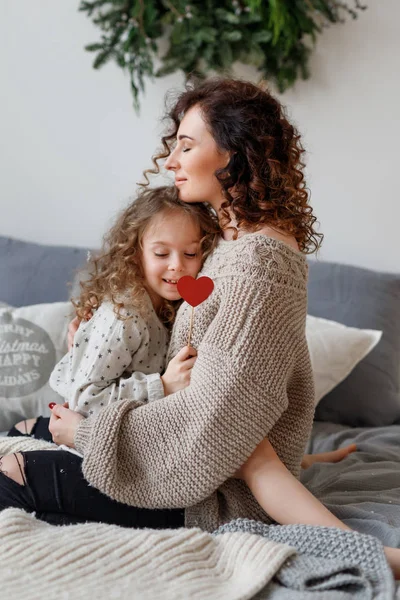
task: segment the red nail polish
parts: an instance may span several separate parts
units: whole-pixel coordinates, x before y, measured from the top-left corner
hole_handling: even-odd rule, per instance
[[[55,402],[50,402],[52,403],[48,403],[50,404],[48,405],[51,410],[56,404]]]

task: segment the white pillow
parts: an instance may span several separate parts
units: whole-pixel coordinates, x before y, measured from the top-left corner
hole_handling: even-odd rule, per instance
[[[67,352],[66,338],[68,325],[73,315],[72,305],[68,302],[60,302],[16,308],[0,306],[0,431],[6,431],[23,418],[28,418],[40,415],[49,415],[48,402],[60,402],[60,397],[49,387],[48,380],[53,367]],[[316,404],[337,385],[347,377],[355,366],[371,351],[380,340],[382,332],[373,330],[363,330],[345,326],[336,322],[307,315],[306,334],[314,376],[316,395]]]
[[[60,397],[50,387],[48,383],[50,374],[56,364],[67,352],[66,340],[68,324],[72,316],[72,305],[68,302],[41,304],[17,308],[0,306],[0,431],[6,431],[21,419],[43,415],[49,415],[48,402],[60,402]]]
[[[354,368],[377,344],[381,338],[382,331],[353,328],[330,320],[307,315],[306,324],[306,335],[310,353],[315,383],[315,404],[317,405],[320,400],[347,377]]]

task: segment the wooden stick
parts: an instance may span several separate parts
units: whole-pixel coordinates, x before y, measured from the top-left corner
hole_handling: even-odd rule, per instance
[[[190,346],[192,332],[194,319],[194,308],[192,305],[192,310],[191,314],[190,325],[189,333],[187,345]]]

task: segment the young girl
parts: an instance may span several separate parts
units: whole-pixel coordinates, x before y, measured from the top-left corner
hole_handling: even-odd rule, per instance
[[[216,220],[203,204],[189,205],[179,201],[176,189],[171,186],[145,190],[120,216],[106,237],[101,256],[92,260],[91,278],[81,284],[81,295],[77,302],[73,302],[81,323],[69,352],[55,367],[50,377],[50,385],[68,404],[70,408],[86,416],[95,416],[107,405],[118,400],[129,399],[138,404],[157,400],[189,385],[191,369],[196,359],[196,351],[186,346],[170,361],[163,375],[171,325],[181,299],[177,289],[177,280],[186,275],[196,277],[205,258],[213,249],[218,231]],[[41,417],[18,423],[8,435],[21,435],[21,430],[37,438],[52,440],[48,427],[49,419]]]

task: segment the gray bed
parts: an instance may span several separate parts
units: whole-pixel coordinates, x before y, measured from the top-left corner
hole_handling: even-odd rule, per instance
[[[302,472],[302,482],[337,516],[354,529],[364,533],[375,535],[386,545],[400,548],[400,425],[390,425],[382,427],[363,427],[356,428],[324,422],[315,422],[312,437],[309,446],[309,452],[321,452],[337,448],[355,442],[358,450],[340,463],[316,464]]]
[[[370,354],[360,362],[346,379],[322,399],[316,410],[316,419],[309,445],[309,452],[320,452],[341,447],[353,442],[357,443],[357,451],[338,464],[316,464],[302,473],[302,481],[336,515],[357,531],[375,536],[387,545],[400,547],[400,275],[381,273],[342,265],[310,261],[309,300],[309,314],[337,321],[353,327],[383,330],[382,340]],[[0,237],[0,302],[15,306],[67,300],[69,292],[66,284],[74,279],[76,269],[86,262],[87,249],[44,246]]]

